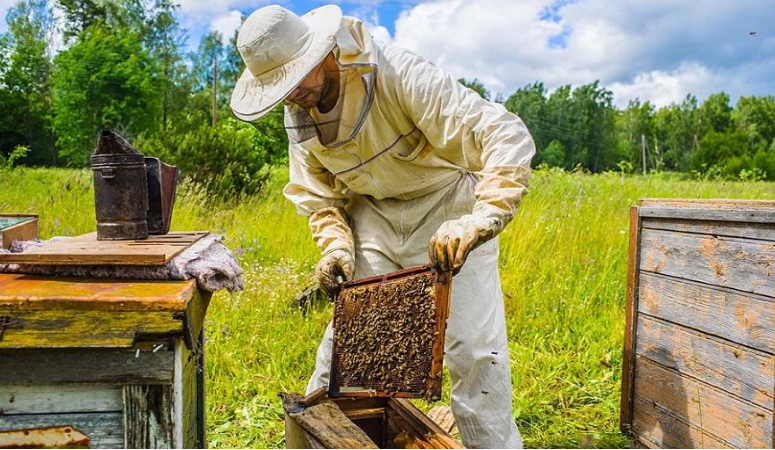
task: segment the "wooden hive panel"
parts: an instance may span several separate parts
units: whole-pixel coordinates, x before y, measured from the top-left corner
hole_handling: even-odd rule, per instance
[[[623,372],[621,416],[622,429],[645,446],[667,448],[760,448],[773,446],[773,393],[775,389],[775,346],[773,324],[775,316],[775,203],[750,201],[645,200],[631,210],[630,248]]]

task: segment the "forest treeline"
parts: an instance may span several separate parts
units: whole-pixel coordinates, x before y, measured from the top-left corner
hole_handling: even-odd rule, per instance
[[[55,21],[49,0],[20,0],[6,14],[7,30],[0,38],[0,164],[48,165],[81,167],[87,165],[100,129],[114,129],[146,154],[156,155],[180,166],[184,173],[218,193],[256,192],[268,178],[270,167],[285,161],[287,146],[280,108],[253,126],[234,119],[228,107],[229,96],[243,65],[234,45],[235,36],[224,37],[214,31],[203,36],[194,52],[188,52],[187,34],[176,18],[176,7],[171,0],[55,0],[64,20]],[[650,103],[634,100],[624,109],[615,108],[612,92],[596,82],[578,87],[563,86],[551,91],[538,82],[519,89],[507,98],[495,99],[523,118],[534,136],[538,150],[534,163],[568,169],[640,171],[665,170],[692,173],[696,176],[775,180],[775,97],[740,97],[733,106],[727,93],[717,93],[701,102],[691,95],[679,104],[658,108]],[[490,94],[480,81],[461,81],[489,99]]]

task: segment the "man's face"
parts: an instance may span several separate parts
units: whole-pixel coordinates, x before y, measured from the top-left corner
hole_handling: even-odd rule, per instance
[[[305,109],[310,109],[319,103],[324,94],[327,87],[326,71],[322,69],[326,61],[323,61],[306,76],[299,86],[294,89],[286,98],[286,101],[293,103]]]

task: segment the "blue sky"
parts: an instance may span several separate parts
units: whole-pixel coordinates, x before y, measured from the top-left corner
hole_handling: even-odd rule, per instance
[[[742,95],[775,95],[775,0],[426,0],[335,0],[345,13],[363,19],[378,41],[408,48],[430,59],[457,77],[478,78],[492,91],[507,96],[519,87],[541,80],[550,90],[565,84],[580,85],[598,80],[613,91],[616,104],[624,107],[630,99],[649,100],[660,106],[681,101],[689,92],[702,99],[715,92],[726,91],[735,99]],[[212,29],[230,35],[239,24],[239,16],[271,3],[278,3],[300,15],[327,2],[316,0],[217,0],[177,0],[180,4],[179,19],[189,33],[189,48],[195,48],[201,36]],[[0,0],[1,17],[15,0]]]

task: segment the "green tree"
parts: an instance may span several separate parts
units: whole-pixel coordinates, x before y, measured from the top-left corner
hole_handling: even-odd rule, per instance
[[[752,96],[743,96],[738,99],[732,115],[736,128],[746,134],[752,147],[759,149],[766,150],[769,144],[775,137],[775,97],[771,96],[758,97]]]
[[[726,175],[731,176],[736,176],[744,169],[750,169],[752,166],[752,159],[749,153],[748,142],[747,136],[742,131],[722,132],[710,131],[700,140],[699,149],[691,161],[691,168],[701,172],[713,167],[721,167]]]
[[[523,121],[529,130],[534,140],[536,147],[539,152],[548,146],[551,141],[551,134],[548,129],[543,125],[547,122],[546,113],[547,91],[543,83],[537,82],[520,88],[508,98],[504,104],[505,108],[511,112],[517,114]]]
[[[64,35],[67,40],[78,36],[81,32],[98,23],[104,23],[107,18],[108,9],[106,1],[94,0],[56,0],[58,5],[64,14]]]
[[[700,116],[704,130],[722,133],[731,129],[733,124],[732,117],[732,107],[729,105],[730,99],[728,94],[723,92],[710,95],[702,104],[700,108]]]
[[[82,33],[74,45],[59,54],[55,59],[56,68],[53,75],[54,93],[54,128],[57,134],[57,144],[60,156],[65,164],[78,166],[86,163],[96,141],[97,134],[101,128],[111,128],[131,141],[144,133],[153,133],[158,129],[160,110],[158,95],[157,67],[139,40],[137,34],[127,29],[113,29],[97,24]]]
[[[545,149],[538,154],[539,164],[546,164],[552,167],[563,167],[565,160],[565,150],[561,142],[553,140]]]
[[[651,140],[655,135],[654,116],[655,108],[649,101],[641,103],[639,99],[629,101],[627,108],[615,116],[616,127],[619,146],[619,152],[623,157],[623,159],[633,164],[633,166],[643,168],[643,163],[642,140]],[[654,167],[654,162],[649,160],[647,155],[647,165]]]
[[[50,127],[51,93],[51,71],[52,65],[49,53],[49,32],[53,23],[52,13],[45,0],[21,0],[7,12],[8,32],[0,38],[1,46],[7,49],[1,53],[8,55],[4,62],[0,62],[0,71],[2,78],[0,85],[0,102],[3,112],[0,122],[0,152],[7,155],[14,147],[22,145],[28,147],[30,151],[25,161],[29,164],[51,164],[55,163],[52,134]]]
[[[465,86],[477,92],[484,99],[489,101],[491,98],[490,92],[480,80],[476,79],[469,81],[464,78],[460,78],[458,81]]]

